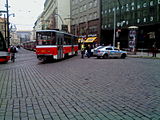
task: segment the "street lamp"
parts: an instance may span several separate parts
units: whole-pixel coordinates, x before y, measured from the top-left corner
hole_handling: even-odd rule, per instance
[[[116,36],[116,33],[119,32],[121,32],[121,25],[122,27],[121,18],[121,4],[120,0],[118,0],[119,8],[119,15],[120,13],[119,18],[120,16],[119,22],[120,20],[119,30],[117,30],[117,32],[116,31],[116,8],[115,6],[114,13],[114,27],[113,40],[113,45],[114,47],[116,43],[115,40],[116,42],[116,37],[119,37],[119,35]],[[120,33],[118,33],[118,34],[119,34]]]
[[[120,12],[119,10],[120,18],[120,23],[121,23],[121,8],[122,6],[120,0],[118,0],[119,8]],[[120,24],[120,28],[121,28],[121,24]]]
[[[60,19],[62,23],[61,30],[62,28],[62,27],[64,24],[62,17],[58,14],[57,13],[53,15],[55,16],[58,16]]]
[[[56,12],[55,16],[58,16],[60,19],[62,23],[63,26],[64,23],[62,17],[58,14]]]
[[[7,37],[8,47],[9,49],[10,43],[10,37],[9,24],[9,12],[8,7],[9,9],[8,4],[8,0],[6,0],[6,5],[7,17]]]

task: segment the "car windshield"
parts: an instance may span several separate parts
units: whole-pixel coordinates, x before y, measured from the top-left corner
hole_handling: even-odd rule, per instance
[[[94,49],[100,49],[104,47],[105,46],[98,46],[98,47]]]

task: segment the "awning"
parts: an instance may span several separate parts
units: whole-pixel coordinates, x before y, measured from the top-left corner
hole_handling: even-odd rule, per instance
[[[83,38],[79,38],[78,41],[78,43],[83,43],[85,40]]]
[[[87,38],[88,39],[84,42],[87,43],[92,43],[96,41],[97,39],[97,37],[91,37]]]

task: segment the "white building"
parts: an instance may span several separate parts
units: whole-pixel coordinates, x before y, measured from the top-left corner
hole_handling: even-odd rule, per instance
[[[40,29],[58,29],[62,30],[62,25],[65,25],[70,26],[70,0],[46,0],[44,4],[44,10],[42,14],[41,15],[41,24],[42,28]],[[68,31],[70,31],[69,29]]]

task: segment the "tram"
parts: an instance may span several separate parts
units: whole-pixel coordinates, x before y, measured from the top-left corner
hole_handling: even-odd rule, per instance
[[[6,43],[3,36],[1,32],[0,33],[0,63],[4,62],[4,63],[9,61],[10,57],[10,55],[7,48]]]
[[[41,30],[36,32],[36,43],[37,41],[36,50],[37,58],[40,60],[44,61],[51,58],[56,60],[65,58],[70,56],[77,55],[78,53],[78,38],[74,35],[61,31],[55,30]]]
[[[34,40],[30,41],[28,41],[23,43],[23,48],[28,50],[35,51],[36,45],[36,41]]]

